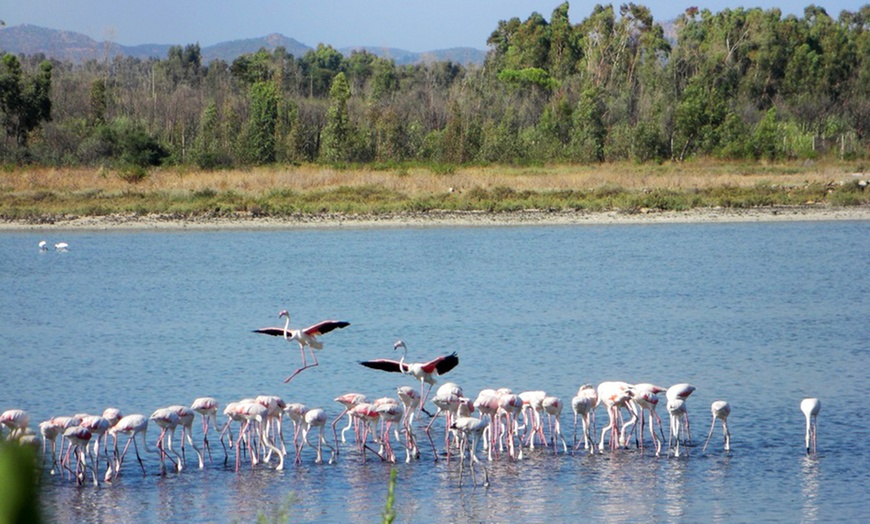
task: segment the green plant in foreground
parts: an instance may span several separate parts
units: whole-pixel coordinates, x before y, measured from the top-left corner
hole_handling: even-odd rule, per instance
[[[298,501],[295,492],[291,492],[279,503],[273,504],[271,508],[271,514],[267,515],[261,512],[257,515],[257,523],[260,524],[272,523],[279,524],[290,522],[290,513],[291,507]]]
[[[30,448],[4,442],[0,442],[0,500],[0,523],[24,522],[37,523],[42,521],[40,511],[38,499],[38,491],[35,464],[35,452]]]
[[[395,521],[396,515],[394,507],[395,499],[395,488],[398,470],[394,467],[392,467],[390,473],[390,478],[388,484],[388,489],[386,503],[383,515],[382,522],[385,524],[389,524]]]

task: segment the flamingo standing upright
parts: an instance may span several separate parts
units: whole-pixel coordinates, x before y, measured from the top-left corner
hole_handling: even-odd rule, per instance
[[[322,349],[323,345],[316,337],[350,325],[347,321],[325,320],[303,329],[289,329],[290,316],[287,310],[282,310],[279,314],[279,318],[286,317],[284,328],[274,327],[269,327],[256,330],[253,332],[275,336],[280,336],[289,342],[296,341],[299,345],[302,357],[302,366],[284,380],[287,383],[298,374],[306,369],[319,365],[313,349]],[[305,347],[308,347],[314,363],[309,365],[306,362]]]
[[[437,381],[435,377],[445,374],[454,368],[459,363],[459,359],[455,352],[449,355],[443,355],[424,363],[405,363],[408,349],[404,341],[400,340],[394,344],[394,350],[403,348],[404,352],[400,360],[380,359],[358,362],[364,366],[389,372],[397,372],[414,376],[421,384],[421,408],[424,406],[432,387]],[[423,383],[428,383],[429,387],[424,395],[423,391]]]
[[[805,438],[807,455],[816,452],[817,417],[820,410],[821,404],[820,400],[816,398],[807,398],[802,400],[800,407],[806,418],[806,431]]]
[[[731,406],[727,401],[721,400],[712,402],[711,407],[712,420],[711,427],[704,445],[702,452],[705,452],[713,432],[715,425],[717,419],[722,421],[724,435],[724,451],[730,451],[730,432],[727,425],[727,419],[731,412]]]

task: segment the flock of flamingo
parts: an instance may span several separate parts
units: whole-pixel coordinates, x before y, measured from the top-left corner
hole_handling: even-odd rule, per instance
[[[348,393],[335,399],[344,409],[331,423],[332,442],[325,435],[328,418],[325,409],[285,402],[278,396],[261,396],[228,403],[223,411],[227,421],[218,424],[219,401],[210,397],[196,398],[190,407],[176,405],[157,409],[148,417],[139,413],[123,416],[117,408],[106,408],[101,415],[81,414],[54,417],[38,424],[39,436],[28,426],[29,415],[21,409],[10,409],[0,414],[0,433],[5,426],[11,433],[5,439],[42,449],[42,467],[51,455],[51,475],[60,474],[82,484],[90,477],[95,486],[118,478],[131,443],[143,474],[147,475],[140,448],[159,457],[160,475],[167,474],[167,460],[174,471],[181,472],[187,464],[185,442],[195,451],[199,469],[212,459],[208,433],[213,427],[224,450],[224,465],[230,460],[227,448],[234,449],[236,473],[245,460],[253,467],[275,461],[275,469],[282,470],[288,451],[282,424],[285,415],[293,423],[293,460],[299,465],[305,445],[316,451],[315,463],[322,464],[324,447],[330,450],[330,465],[340,453],[338,424],[346,415],[348,424],[340,431],[341,443],[347,444],[346,433],[351,430],[362,462],[369,452],[381,460],[396,463],[396,446],[404,449],[406,463],[421,457],[417,430],[422,426],[436,462],[440,456],[431,432],[434,423],[444,414],[444,452],[448,462],[455,453],[460,463],[460,487],[465,460],[469,460],[472,482],[476,484],[475,464],[484,468],[484,486],[489,484],[488,470],[476,453],[480,442],[489,462],[503,455],[512,460],[523,460],[523,449],[552,448],[553,453],[570,451],[561,430],[562,400],[543,391],[527,391],[515,394],[507,388],[481,390],[473,401],[455,382],[442,383],[431,400],[437,410],[432,414],[424,408],[436,380],[459,364],[457,353],[441,356],[424,363],[406,363],[408,347],[399,340],[393,350],[403,349],[402,358],[363,361],[359,364],[372,369],[410,375],[420,382],[420,390],[409,386],[397,387],[397,399],[388,396],[371,401],[362,393]],[[644,432],[648,425],[654,455],[660,456],[665,438],[662,422],[656,411],[660,394],[664,392],[670,421],[666,454],[681,457],[691,442],[687,400],[696,388],[686,382],[665,388],[654,385],[609,381],[596,386],[582,385],[570,403],[575,417],[571,452],[603,453],[609,433],[609,449],[629,448],[632,443],[643,452],[646,448]],[[344,321],[327,320],[303,329],[289,329],[290,314],[285,310],[278,315],[286,318],[285,325],[254,330],[299,344],[303,365],[284,380],[285,384],[302,371],[318,365],[314,350],[324,347],[317,337],[350,324]],[[817,398],[806,398],[799,405],[806,418],[806,453],[816,453],[816,422],[821,403]],[[711,404],[712,423],[702,450],[706,450],[718,420],[722,424],[725,452],[731,449],[728,423],[731,407],[724,399]],[[609,419],[596,439],[595,410],[603,404]],[[146,431],[150,422],[160,429],[154,449],[146,441]],[[197,413],[201,417],[202,447],[197,446],[192,435]],[[181,453],[172,448],[176,430],[180,428]],[[413,424],[421,411],[431,417],[427,424]],[[119,448],[119,435],[128,437],[123,449]],[[313,363],[307,363],[305,348],[310,352]],[[239,426],[235,438],[232,425]],[[579,421],[582,439],[577,438]],[[316,432],[316,443],[309,440]]]

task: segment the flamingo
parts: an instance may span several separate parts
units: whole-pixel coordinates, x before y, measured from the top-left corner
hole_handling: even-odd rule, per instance
[[[92,461],[91,469],[93,480],[95,486],[99,485],[96,475],[96,461],[87,450],[93,434],[87,429],[81,426],[72,426],[64,431],[64,436],[69,442],[69,448],[65,462],[69,463],[69,454],[74,451],[76,459],[76,470],[75,474],[76,480],[79,485],[83,484],[86,473],[89,466],[87,458],[91,457]]]
[[[413,375],[421,384],[421,398],[420,407],[424,406],[433,385],[437,382],[435,377],[445,374],[458,365],[459,359],[455,352],[449,355],[443,355],[424,363],[405,363],[408,349],[404,341],[400,340],[394,344],[394,350],[403,348],[404,352],[400,361],[388,359],[380,359],[358,362],[362,365],[374,369]],[[429,388],[424,396],[423,392],[423,383],[429,383]]]
[[[585,450],[589,450],[591,446],[594,449],[594,411],[598,401],[598,395],[594,386],[590,384],[585,384],[580,387],[576,396],[572,398],[572,408],[574,412],[574,441],[573,448],[576,450],[579,445],[577,441],[577,420],[580,416],[583,426],[583,441]]]
[[[678,398],[684,401],[696,390],[695,386],[687,383],[681,383],[669,387],[666,393],[667,400],[670,401]],[[688,412],[683,405],[682,417],[684,421],[686,436],[685,440],[687,444],[691,444],[691,439]]]
[[[40,252],[45,252],[48,250],[47,243],[45,240],[41,240],[38,245]]]
[[[467,448],[470,456],[470,463],[472,479],[473,484],[476,484],[474,468],[475,463],[481,464],[484,469],[484,486],[489,486],[489,480],[487,468],[479,460],[476,455],[477,442],[481,439],[482,435],[489,426],[488,422],[481,419],[472,417],[460,416],[451,424],[450,429],[457,432],[460,436],[460,488],[462,480],[462,468],[465,457],[465,451]],[[471,436],[471,445],[468,449],[468,440]]]
[[[161,428],[161,432],[158,437],[156,446],[161,453],[161,475],[165,475],[166,471],[164,458],[168,457],[173,464],[173,466],[179,473],[183,468],[183,458],[172,447],[172,441],[175,430],[180,423],[180,418],[178,414],[174,409],[168,408],[159,408],[152,413],[149,419]],[[166,451],[167,447],[169,452],[173,453],[178,460],[173,460]],[[168,446],[165,444],[168,439]]]
[[[252,424],[258,438],[260,445],[265,447],[277,454],[279,458],[279,462],[275,469],[281,471],[284,467],[284,455],[270,440],[265,428],[266,420],[268,412],[268,408],[254,401],[252,402],[239,402],[236,407],[236,413],[242,417],[244,421],[244,425],[239,434],[236,444],[236,471],[238,474],[240,461],[240,451],[242,440],[246,438],[248,445],[248,450],[251,456],[252,462],[252,468],[259,462],[258,458],[259,454],[255,453],[251,444],[252,440],[250,433]]]
[[[712,402],[711,406],[712,420],[710,431],[704,445],[702,452],[706,451],[707,446],[710,440],[717,419],[721,420],[724,434],[724,451],[730,451],[730,433],[727,424],[727,419],[730,414],[731,410],[730,404],[726,401],[722,400]]]
[[[407,460],[410,461],[412,453],[414,458],[419,458],[419,450],[416,443],[416,438],[413,432],[413,421],[416,411],[420,406],[420,402],[421,398],[414,388],[407,386],[401,386],[397,388],[397,394],[404,407],[402,422],[406,437],[406,448],[409,454]]]
[[[111,426],[111,421],[101,416],[86,416],[81,419],[80,426],[89,431],[93,437],[94,463],[96,466],[96,458],[99,457],[99,451],[100,441],[104,440],[104,449],[107,461],[107,469],[111,467],[111,463],[108,456],[107,447],[105,443],[108,439],[107,432]]]
[[[192,439],[192,428],[196,413],[193,409],[185,406],[178,405],[174,405],[167,408],[177,413],[179,420],[179,424],[182,429],[181,439],[182,459],[186,463],[185,450],[185,439],[194,449],[197,455],[200,470],[204,467],[204,462],[202,453]]]
[[[497,391],[493,389],[485,389],[478,392],[478,397],[474,400],[473,405],[488,421],[487,429],[484,431],[488,433],[488,438],[484,441],[484,445],[487,451],[487,457],[489,461],[493,461],[493,448],[495,447],[496,437],[498,433],[498,428],[499,396]]]
[[[217,412],[219,405],[217,400],[211,397],[201,397],[195,399],[190,408],[201,415],[203,431],[203,446],[208,454],[211,463],[212,460],[208,438],[209,424],[210,420],[214,430],[220,433],[221,429],[217,426]],[[226,449],[222,439],[220,440],[225,452],[225,464],[227,459],[227,454]]]
[[[63,252],[67,252],[69,247],[68,243],[64,242],[59,242],[54,245],[56,251]]]
[[[148,445],[145,436],[148,424],[148,418],[140,414],[133,414],[122,417],[108,432],[113,438],[115,458],[114,463],[114,468],[106,472],[105,480],[108,481],[112,478],[117,478],[125,456],[132,442],[144,476],[146,475],[144,464],[138,450],[137,437],[141,438],[143,448],[150,453],[160,453],[160,451],[152,450]],[[128,440],[122,452],[118,455],[118,433],[123,433],[129,435]]]
[[[304,436],[305,428],[305,416],[310,409],[302,403],[291,403],[286,405],[284,409],[294,426],[294,438],[293,442],[296,455],[295,460],[296,464],[301,464],[301,450],[304,444],[299,442],[300,433]],[[334,452],[336,450],[331,446],[329,446]]]
[[[640,446],[643,450],[643,431],[646,419],[645,415],[645,411],[649,412],[650,433],[656,450],[656,456],[660,456],[661,446],[661,440],[664,440],[663,430],[660,418],[656,412],[656,408],[659,401],[658,394],[666,391],[665,388],[646,383],[642,383],[633,385],[633,397],[631,401],[639,408],[640,429],[639,433],[640,439]],[[661,437],[660,441],[655,431],[655,424],[657,420]]]
[[[313,349],[322,349],[323,345],[316,337],[350,325],[347,321],[325,320],[303,329],[294,330],[289,328],[290,316],[287,310],[282,310],[279,314],[279,318],[286,317],[284,328],[274,327],[269,327],[256,330],[253,332],[275,336],[280,336],[289,342],[296,341],[299,345],[302,357],[302,366],[284,380],[284,384],[288,382],[303,370],[319,365]],[[305,347],[307,346],[314,361],[311,365],[306,364]]]
[[[542,418],[543,406],[543,402],[547,395],[545,391],[538,390],[534,391],[525,391],[518,394],[523,402],[522,414],[526,431],[530,431],[528,441],[530,449],[534,450],[536,436],[540,436],[541,441],[546,447],[546,440],[543,433]]]
[[[332,423],[333,431],[337,454],[339,449],[336,429],[336,425],[341,418],[346,414],[348,414],[348,425],[342,430],[341,435],[342,442],[346,443],[345,433],[354,425],[354,417],[350,415],[349,411],[354,407],[363,403],[368,403],[368,399],[365,395],[358,393],[348,393],[334,399],[334,401],[338,402],[344,406],[344,409],[341,413]]]
[[[608,431],[610,431],[610,446],[612,451],[616,450],[617,445],[625,445],[625,429],[636,420],[636,416],[629,402],[634,394],[629,383],[618,381],[608,381],[600,383],[597,390],[599,402],[603,403],[608,410],[609,420],[608,426],[602,429],[599,445],[599,452],[603,452],[605,437]],[[631,420],[623,425],[621,429],[617,433],[617,425],[619,418],[619,408],[625,408],[629,410],[631,414]]]
[[[324,409],[316,408],[305,411],[304,418],[303,441],[313,448],[315,447],[308,440],[308,435],[313,427],[319,429],[318,443],[316,447],[317,453],[315,463],[322,464],[322,446],[325,445],[333,452],[328,463],[333,464],[335,457],[335,448],[327,442],[324,436],[324,430],[327,420],[327,416]]]
[[[567,445],[561,431],[560,417],[563,409],[563,403],[558,397],[552,396],[548,396],[544,398],[542,405],[544,411],[548,417],[548,424],[550,431],[551,438],[554,450],[554,454],[557,453],[558,441],[561,440],[563,447],[563,452],[567,453]]]
[[[675,444],[675,457],[680,457],[680,435],[682,427],[681,420],[686,414],[685,400],[679,398],[668,399],[667,408],[670,418],[670,428],[668,446],[668,454],[670,454],[670,450],[673,444]]]
[[[18,409],[11,409],[0,414],[0,423],[11,430],[8,440],[13,441],[18,439],[24,432],[28,425],[29,419],[29,415],[24,410]]]
[[[807,454],[816,452],[817,417],[822,403],[816,398],[807,398],[802,400],[800,407],[806,418],[806,435],[805,437]]]

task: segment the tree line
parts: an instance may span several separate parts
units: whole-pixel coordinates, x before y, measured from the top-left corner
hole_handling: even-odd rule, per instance
[[[832,18],[822,7],[806,6],[803,16],[783,15],[779,9],[687,10],[666,31],[642,4],[596,5],[586,19],[572,24],[567,1],[555,8],[548,21],[540,14],[500,21],[487,40],[489,51],[482,67],[438,61],[398,67],[393,61],[362,51],[345,56],[323,43],[297,59],[282,48],[243,55],[229,63],[218,59],[203,65],[199,44],[173,46],[165,59],[144,60],[119,56],[79,64],[5,54],[0,62],[0,115],[5,133],[0,150],[2,162],[147,168],[156,165],[191,165],[206,169],[280,163],[321,162],[330,164],[419,162],[436,164],[640,161],[682,160],[696,156],[729,159],[793,159],[835,155],[842,158],[866,157],[870,143],[870,4]]]

